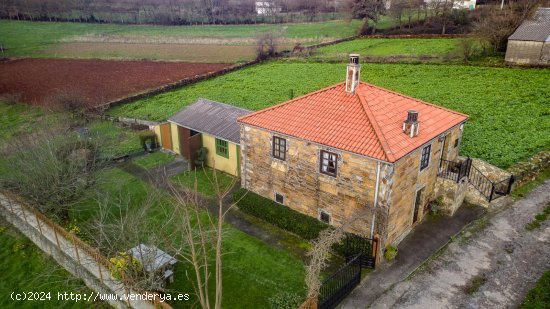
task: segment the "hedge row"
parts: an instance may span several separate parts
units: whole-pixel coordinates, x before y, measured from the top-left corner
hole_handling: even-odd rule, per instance
[[[307,240],[316,239],[321,231],[330,226],[312,217],[300,213],[245,189],[241,188],[234,193],[234,201],[237,201],[239,209],[244,212],[259,218],[272,224],[295,234]]]

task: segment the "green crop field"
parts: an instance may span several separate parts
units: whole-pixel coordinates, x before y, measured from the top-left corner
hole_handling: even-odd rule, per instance
[[[450,39],[446,38],[440,39],[379,39],[367,38],[354,40],[320,48],[314,51],[313,55],[317,58],[341,59],[346,57],[350,53],[358,53],[362,56],[372,56],[381,57],[394,56],[417,57],[442,57],[451,53],[458,54],[458,45],[461,39]]]
[[[461,154],[481,158],[501,167],[506,167],[539,151],[550,147],[550,97],[550,70],[497,68],[451,65],[371,64],[363,64],[361,75],[365,81],[471,115],[465,130]],[[183,107],[201,97],[232,104],[254,110],[258,110],[287,100],[293,95],[298,96],[344,80],[346,67],[342,64],[312,63],[301,63],[276,61],[258,65],[203,82],[128,104],[116,107],[108,112],[112,115],[157,120],[165,119]]]

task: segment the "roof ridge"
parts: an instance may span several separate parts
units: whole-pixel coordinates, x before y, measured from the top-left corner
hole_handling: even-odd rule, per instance
[[[469,117],[468,115],[440,106],[435,104],[429,103],[419,99],[399,93],[395,91],[385,88],[361,81],[360,83],[383,91],[389,92],[396,95],[425,104],[433,107],[453,113],[462,116]]]
[[[287,101],[285,101],[276,105],[263,109],[256,111],[244,116],[239,117],[236,122],[241,122],[241,121],[246,119],[246,118],[250,117],[269,111],[280,107],[294,102],[309,96],[335,88],[343,84],[345,84],[345,82],[341,82],[318,90],[313,92],[307,93],[303,95]]]
[[[189,106],[199,102],[201,100],[206,101],[217,104],[226,106],[227,107],[234,109],[239,109],[243,111],[252,112],[252,111],[241,107],[226,103],[213,100],[206,98],[199,97],[192,103],[187,106]],[[185,109],[185,108],[186,107],[182,108]]]
[[[364,97],[356,93],[357,97],[358,97],[363,109],[376,136],[378,142],[383,150],[387,160],[392,162],[395,161],[395,157],[388,144],[386,140],[385,136],[382,131],[378,125],[374,115],[371,110],[366,101]]]

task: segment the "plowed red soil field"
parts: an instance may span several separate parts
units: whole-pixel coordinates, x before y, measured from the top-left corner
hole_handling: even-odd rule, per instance
[[[227,64],[217,64],[138,61],[113,61],[91,60],[57,59],[18,59],[16,60],[0,61],[0,96],[15,95],[20,96],[22,102],[37,105],[55,104],[60,96],[78,97],[87,105],[97,105],[151,89],[189,77],[216,71],[228,66]]]

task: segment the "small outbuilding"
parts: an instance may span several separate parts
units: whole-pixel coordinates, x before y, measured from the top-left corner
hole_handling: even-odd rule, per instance
[[[539,8],[536,12],[533,17],[524,21],[509,38],[507,48],[505,62],[526,65],[550,65],[550,8]]]
[[[238,177],[240,173],[240,126],[237,122],[237,118],[251,113],[251,111],[226,104],[205,99],[199,99],[183,109],[168,119],[168,122],[160,125],[160,136],[162,147],[181,155],[189,162],[190,168],[194,167],[198,158],[200,149],[205,149],[205,165]]]

